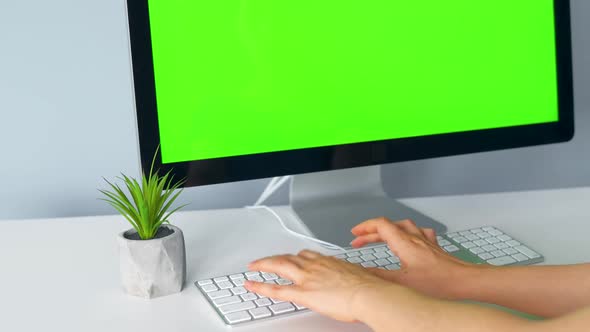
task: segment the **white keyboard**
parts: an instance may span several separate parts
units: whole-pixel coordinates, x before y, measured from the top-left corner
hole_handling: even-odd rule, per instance
[[[273,273],[251,272],[238,273],[194,282],[197,287],[226,324],[231,326],[305,311],[308,309],[292,302],[284,302],[249,292],[243,287],[244,280],[251,280],[282,285],[290,285],[291,281],[284,279]],[[458,232],[452,232],[438,237],[438,243],[447,252],[463,260],[474,263],[481,264],[485,263],[498,266],[515,265],[528,265],[543,261],[543,257],[534,250],[494,227],[484,227]],[[358,249],[352,249],[334,257],[365,267],[376,267],[391,270],[400,269],[400,261],[384,243],[375,246]]]

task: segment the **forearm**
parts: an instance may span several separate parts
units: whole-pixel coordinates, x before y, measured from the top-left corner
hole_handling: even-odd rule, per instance
[[[483,332],[490,331],[527,331],[533,323],[506,313],[481,306],[440,300],[427,297],[409,289],[396,285],[388,285],[385,289],[379,288],[365,290],[357,296],[354,302],[355,309],[359,314],[359,319],[368,325],[376,332],[399,331],[417,332],[436,331],[444,332],[449,331],[478,331]]]
[[[468,268],[461,279],[455,285],[449,288],[452,298],[492,303],[529,313],[545,317],[553,317],[574,311],[583,307],[590,305],[590,264],[583,265],[559,266],[511,267],[495,267],[481,266]]]

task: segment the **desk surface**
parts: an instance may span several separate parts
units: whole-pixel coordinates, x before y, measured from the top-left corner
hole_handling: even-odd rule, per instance
[[[316,246],[289,235],[281,229],[278,223],[264,210],[235,209],[179,213],[174,218],[174,223],[183,229],[187,248],[187,285],[182,293],[148,301],[125,295],[120,289],[118,270],[118,256],[115,235],[128,227],[121,216],[113,216],[59,219],[0,221],[0,330],[7,331],[164,331],[226,331],[227,329],[191,283],[198,279],[245,270],[246,264],[253,259],[272,254],[298,251],[306,247],[318,250]],[[446,224],[450,231],[486,225],[496,225],[543,253],[547,264],[564,264],[590,261],[590,188],[545,191],[408,199],[402,202]],[[242,331],[368,331],[362,324],[342,324],[311,312],[282,319],[238,328]],[[278,207],[277,212],[290,221],[296,219],[289,207]]]

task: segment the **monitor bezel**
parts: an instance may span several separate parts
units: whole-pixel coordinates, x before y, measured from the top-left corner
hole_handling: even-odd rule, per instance
[[[142,170],[149,170],[156,151],[155,168],[162,172],[172,171],[176,178],[186,178],[185,186],[196,186],[323,171],[465,154],[570,141],[574,133],[574,117],[570,0],[554,0],[555,13],[559,114],[558,122],[444,134],[312,148],[257,154],[166,164],[162,164],[159,135],[148,6],[148,0],[128,0],[127,5],[136,111]]]

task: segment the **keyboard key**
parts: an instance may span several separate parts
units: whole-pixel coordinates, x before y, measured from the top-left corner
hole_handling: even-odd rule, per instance
[[[360,251],[362,255],[365,255],[374,253],[374,250],[372,249],[364,249]]]
[[[481,248],[489,252],[497,250],[496,246],[490,245],[489,244],[484,246]]]
[[[213,301],[214,304],[219,307],[220,306],[237,303],[243,302],[239,296],[229,296],[231,297],[226,297],[217,299]]]
[[[495,230],[495,228],[493,227],[489,227],[489,226],[487,227],[482,227],[483,232],[484,231],[488,231]]]
[[[262,307],[258,308],[249,310],[249,312],[252,316],[254,319],[258,319],[262,318],[269,317],[272,315],[269,309],[265,307]]]
[[[511,256],[519,262],[521,262],[529,260],[529,259],[526,255],[519,253],[513,255]]]
[[[527,247],[520,245],[522,246],[517,246],[513,248],[517,250],[519,250],[518,251],[532,259],[532,258],[536,258],[540,257],[540,255],[534,251]]]
[[[472,229],[471,232],[477,235],[479,233],[484,232],[486,231],[481,228],[475,228],[477,229]]]
[[[389,257],[388,259],[391,263],[395,264],[400,263],[400,261],[398,257],[396,256],[391,256],[393,257]]]
[[[248,302],[244,302],[226,305],[219,307],[219,309],[222,314],[226,314],[241,311],[243,311],[256,308],[256,306],[253,301],[246,301]]]
[[[292,304],[299,310],[303,310],[307,309],[307,307],[294,303]]]
[[[207,293],[210,299],[214,300],[220,298],[225,297],[232,296],[232,294],[229,290],[225,289],[226,290],[221,290]]]
[[[477,235],[473,234],[469,234],[464,237],[471,241],[474,241],[479,239],[479,237]]]
[[[443,247],[443,249],[450,253],[460,250],[459,249],[457,246],[453,245],[451,245]]]
[[[235,284],[233,285],[240,287],[238,286],[243,286],[245,282],[245,279],[236,279],[231,281]]]
[[[513,248],[505,248],[507,249],[502,249],[506,254],[510,255],[514,255],[519,254],[519,252]]]
[[[224,277],[219,277],[212,279],[217,283],[225,281],[229,281],[228,277],[222,276]]]
[[[241,287],[236,287],[231,289],[232,293],[235,295],[237,295],[244,294],[248,292],[245,288],[240,286]]]
[[[205,285],[201,287],[204,292],[208,293],[213,291],[217,291],[218,289],[218,287],[212,284],[208,284],[210,285]]]
[[[365,262],[359,257],[351,257],[353,258],[348,258],[347,260],[348,262],[356,264],[356,263],[360,263]]]
[[[490,237],[485,239],[488,243],[493,244],[501,242],[500,240],[494,237]]]
[[[347,256],[350,257],[356,257],[361,256],[361,255],[360,251],[355,251],[347,253]]]
[[[335,258],[340,259],[346,259],[347,257],[347,255],[345,254],[341,254],[334,256]]]
[[[479,257],[483,260],[493,259],[495,257],[489,253],[486,252],[486,253],[479,254],[478,257]]]
[[[372,254],[364,254],[360,257],[365,261],[372,261],[376,259],[376,257]]]
[[[269,299],[275,304],[280,303],[286,302],[285,301],[274,298]]]
[[[505,243],[501,242],[499,243],[494,244],[495,247],[499,249],[505,249],[510,247]]]
[[[391,264],[389,260],[385,259],[378,259],[373,262],[379,266],[385,266]]]
[[[488,245],[488,242],[482,239],[477,240],[473,241],[474,243],[475,244],[481,247],[482,246]]]
[[[467,242],[461,243],[461,247],[462,246],[467,249],[469,249],[477,246],[472,242],[470,241]]]
[[[286,279],[280,278],[281,279],[277,279],[276,282],[279,285],[291,285],[294,283],[291,281]]]
[[[243,279],[245,278],[243,274],[239,273],[241,274],[234,274],[229,276],[229,277],[232,281],[236,279]]]
[[[470,235],[473,233],[470,231],[460,231],[459,233],[460,235],[465,237],[466,235]]]
[[[251,320],[251,316],[245,311],[241,311],[243,312],[238,312],[230,314],[224,316],[226,320],[229,324],[234,324],[246,321],[250,321]]]
[[[496,229],[491,229],[493,230],[486,231],[493,236],[499,236],[504,234],[500,231]]]
[[[221,281],[217,283],[217,284],[220,289],[227,289],[232,288],[234,287],[233,283],[232,283],[228,281]]]
[[[389,255],[385,252],[377,252],[373,254],[376,258],[381,259],[389,257]]]
[[[261,273],[257,271],[249,271],[244,273],[246,277],[251,276],[259,275]]]
[[[454,232],[452,233],[445,234],[448,236],[446,237],[452,238],[456,238],[454,237],[460,236],[459,233]]]
[[[377,265],[373,262],[372,261],[369,261],[361,263],[361,267],[362,266],[366,268],[373,267],[377,267]]]
[[[477,255],[485,252],[485,250],[481,248],[477,247],[473,248],[472,249],[471,247],[470,252],[472,252],[472,253]]]
[[[438,241],[438,245],[442,247],[445,246],[453,244],[447,240],[443,239]]]
[[[198,285],[200,286],[209,285],[213,283],[214,282],[210,279],[208,279],[204,280],[198,281]]]
[[[492,236],[493,235],[488,234],[490,233],[484,232],[480,232],[482,233],[477,233],[477,237],[478,236],[483,239],[485,239]]]
[[[242,300],[245,301],[250,301],[257,300],[258,298],[258,296],[256,294],[252,293],[246,293],[242,295],[241,296]]]
[[[376,252],[384,252],[389,248],[386,246],[381,246],[379,247],[375,247],[374,250]]]
[[[498,266],[502,266],[511,264],[516,263],[516,260],[510,256],[502,256],[504,257],[499,257],[487,260],[487,263],[493,265]]]
[[[458,243],[461,243],[469,241],[465,238],[466,237],[460,236],[453,238],[454,241]]]
[[[506,256],[506,254],[501,250],[498,250],[490,252],[494,257],[499,257]]]
[[[504,242],[507,241],[511,240],[513,239],[509,236],[504,234],[496,237],[498,238],[498,239]]]
[[[272,314],[281,314],[283,313],[295,311],[295,307],[290,303],[288,302],[284,302],[282,303],[276,304],[269,306],[270,310],[274,313]]]
[[[401,267],[397,264],[391,264],[384,267],[388,270],[399,270],[400,268]]]
[[[505,243],[512,247],[519,246],[521,245],[521,243],[515,240],[510,240]]]
[[[261,275],[263,279],[268,280],[275,280],[279,278],[278,275],[277,275],[273,273],[262,273]]]
[[[264,282],[265,280],[259,275],[256,275],[252,276],[247,276],[247,279],[253,281],[260,282]]]
[[[261,298],[257,300],[255,300],[255,304],[259,307],[268,306],[273,304],[270,299],[266,298]]]

